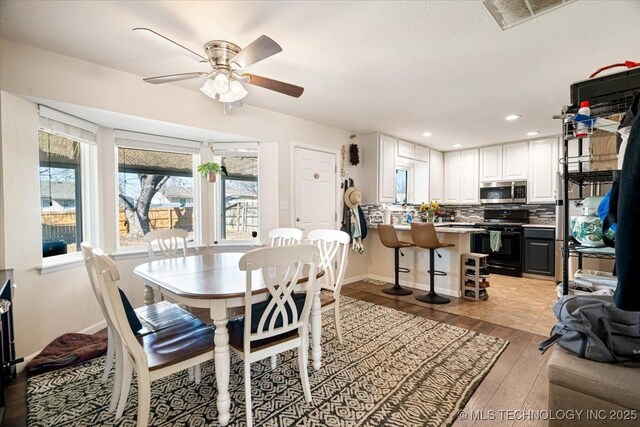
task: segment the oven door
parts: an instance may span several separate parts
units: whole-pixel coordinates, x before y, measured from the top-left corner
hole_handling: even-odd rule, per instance
[[[501,237],[502,245],[499,251],[495,252],[491,249],[489,233],[481,233],[473,235],[472,251],[478,253],[489,254],[488,261],[490,272],[494,274],[500,274],[519,277],[522,277],[522,233],[519,231],[506,231],[496,230],[501,232]]]
[[[511,184],[507,185],[506,184],[502,185],[497,183],[488,183],[486,184],[482,184],[480,190],[480,203],[485,204],[512,203],[513,201],[513,187]]]

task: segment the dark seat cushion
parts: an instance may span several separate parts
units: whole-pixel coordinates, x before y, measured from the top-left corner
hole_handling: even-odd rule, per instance
[[[132,330],[135,335],[139,335],[143,327],[143,326],[136,314],[134,309],[128,299],[125,293],[120,289],[118,288],[122,302],[127,318],[129,324]]]
[[[151,371],[184,361],[208,352],[210,352],[213,359],[214,339],[214,330],[206,325],[198,319],[193,320],[169,327],[157,332],[146,335],[137,339],[144,349],[148,359],[149,367]]]
[[[242,317],[229,321],[228,326],[230,344],[236,348],[242,350],[245,322],[245,318]],[[251,332],[255,334],[258,330],[258,326],[261,318],[271,299],[271,296],[265,301],[253,304],[251,312]],[[297,330],[293,330],[285,334],[263,340],[253,342],[251,346],[253,350],[287,340],[298,335]],[[303,309],[306,297],[306,293],[293,293],[293,299],[299,316]],[[280,313],[275,322],[275,327],[283,327],[283,319]],[[273,314],[272,312],[267,318],[263,330],[267,330]],[[285,306],[289,320],[293,314],[289,305]]]

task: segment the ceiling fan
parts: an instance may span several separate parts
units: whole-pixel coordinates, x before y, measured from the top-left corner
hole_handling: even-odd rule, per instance
[[[173,74],[144,78],[145,83],[159,84],[198,78],[206,78],[201,90],[204,94],[223,103],[226,107],[241,106],[241,100],[248,94],[242,83],[258,86],[294,97],[300,97],[304,91],[303,87],[248,73],[241,72],[246,68],[262,60],[281,52],[282,48],[274,41],[266,35],[261,36],[243,49],[233,43],[222,40],[214,40],[207,42],[204,46],[206,57],[195,52],[168,38],[148,28],[133,28],[134,32],[160,43],[200,63],[207,63],[213,69],[209,72],[193,72]]]

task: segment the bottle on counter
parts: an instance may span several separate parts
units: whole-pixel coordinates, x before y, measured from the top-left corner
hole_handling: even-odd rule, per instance
[[[413,220],[412,211],[409,211],[407,214],[406,218],[407,222],[407,224],[411,224]]]
[[[578,121],[576,124],[576,130],[575,137],[582,138],[588,136],[589,132],[589,126],[586,122]],[[590,101],[582,101],[580,104],[580,108],[577,113],[579,115],[590,116],[591,113],[590,108]]]

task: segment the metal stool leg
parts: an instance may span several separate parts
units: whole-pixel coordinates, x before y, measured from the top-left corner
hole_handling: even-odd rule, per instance
[[[382,289],[382,292],[387,294],[394,295],[408,295],[413,294],[411,290],[404,288],[399,285],[399,272],[408,272],[408,269],[404,269],[399,266],[400,248],[394,248],[394,278],[395,282],[393,287],[387,288]]]
[[[435,277],[436,273],[440,273],[437,275],[446,275],[446,273],[437,271],[435,269],[435,249],[429,249],[430,271],[429,269],[430,281],[430,291],[426,294],[416,296],[416,300],[427,303],[436,304],[446,304],[450,302],[450,299],[436,294],[434,289],[435,287]]]

